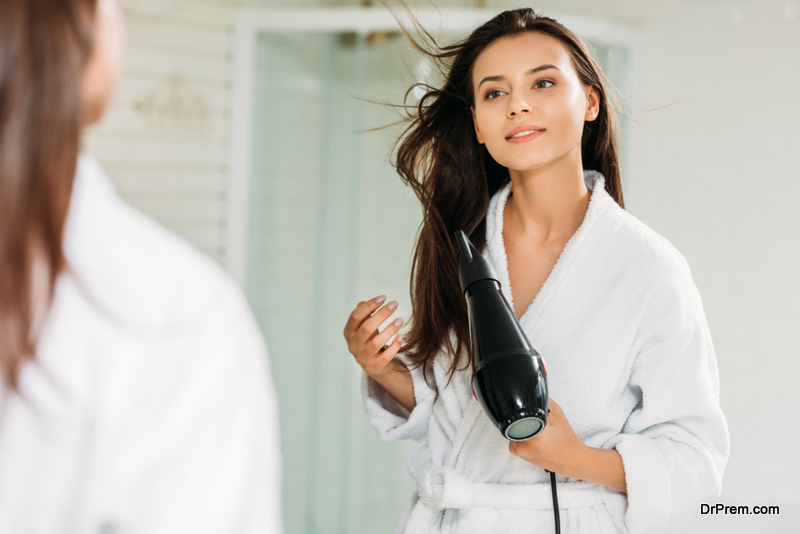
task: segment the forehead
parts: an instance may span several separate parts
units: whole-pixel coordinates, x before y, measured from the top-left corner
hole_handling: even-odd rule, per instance
[[[574,71],[569,53],[563,43],[554,37],[538,32],[528,32],[499,38],[488,45],[479,55],[473,67],[473,81],[478,81],[487,76],[502,76],[511,77],[530,68],[546,64],[552,64],[556,66],[566,75]]]

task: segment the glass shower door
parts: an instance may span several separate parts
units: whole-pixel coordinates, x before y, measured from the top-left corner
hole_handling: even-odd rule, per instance
[[[370,533],[392,531],[415,485],[404,469],[411,443],[383,444],[366,422],[359,392],[360,369],[348,351],[341,331],[356,302],[384,293],[402,303],[396,315],[407,317],[409,254],[420,218],[414,195],[401,185],[388,161],[391,131],[363,133],[359,131],[390,123],[397,118],[387,107],[366,103],[364,99],[386,99],[387,91],[402,92],[407,84],[400,59],[402,42],[389,36],[368,38],[351,33],[318,32],[300,33],[261,32],[257,41],[248,235],[247,293],[268,343],[281,412],[284,520],[286,533]]]

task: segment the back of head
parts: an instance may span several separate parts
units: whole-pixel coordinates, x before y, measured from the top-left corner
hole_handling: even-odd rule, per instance
[[[3,13],[0,19],[0,371],[6,384],[15,388],[20,367],[25,360],[33,358],[39,333],[51,299],[56,278],[66,265],[62,249],[62,238],[80,146],[80,133],[84,118],[84,106],[81,99],[81,77],[91,53],[93,22],[97,0],[3,0]]]

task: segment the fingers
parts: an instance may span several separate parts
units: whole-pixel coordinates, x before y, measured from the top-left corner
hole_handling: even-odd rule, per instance
[[[397,333],[397,332],[403,324],[404,320],[403,318],[398,318],[391,323],[380,333],[370,338],[368,345],[371,350],[381,350],[382,347],[387,344],[388,340]]]
[[[348,345],[350,351],[363,366],[364,359],[369,359],[381,352],[388,341],[399,329],[403,323],[403,318],[398,318],[386,327],[383,332],[378,332],[378,326],[396,309],[397,303],[393,301],[379,310],[370,318],[364,322],[351,339]]]
[[[398,334],[394,341],[384,349],[384,347],[403,325],[403,318],[398,318],[386,327],[383,332],[379,332],[379,326],[393,314],[398,305],[397,301],[392,301],[381,307],[386,300],[386,296],[382,295],[366,301],[361,301],[350,315],[343,331],[349,350],[359,364],[369,374],[373,376],[385,372],[386,368],[400,349],[403,336]]]
[[[391,344],[384,350],[367,359],[363,364],[359,362],[366,373],[371,376],[378,376],[387,370],[392,362],[395,356],[401,347],[403,338],[403,334],[398,334]]]
[[[375,345],[374,350],[379,350],[383,343],[378,344],[376,340],[379,336],[374,335],[380,326],[396,311],[398,305],[397,301],[392,301],[387,304],[376,311],[370,316],[365,319],[357,329],[351,339],[351,343],[358,347],[368,343]]]
[[[344,335],[348,342],[361,325],[365,319],[371,315],[386,299],[385,294],[366,301],[359,302],[357,306],[350,315],[344,329]]]
[[[363,335],[361,331],[365,331],[370,334],[371,334],[392,315],[398,306],[398,302],[393,300],[379,309],[369,317],[364,320],[360,329],[357,335]]]
[[[520,455],[518,450],[517,449],[517,442],[513,441],[509,441],[509,452],[514,455],[519,457]]]

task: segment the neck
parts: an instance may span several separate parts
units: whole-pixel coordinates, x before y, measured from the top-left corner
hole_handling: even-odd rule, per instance
[[[584,183],[582,164],[578,161],[556,162],[544,168],[522,171],[509,169],[513,193],[506,205],[506,222],[522,235],[541,242],[568,240],[575,232],[583,221],[592,195]]]

